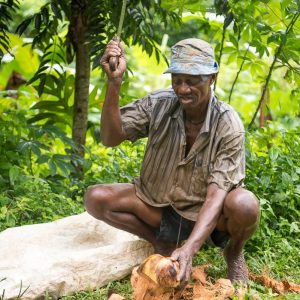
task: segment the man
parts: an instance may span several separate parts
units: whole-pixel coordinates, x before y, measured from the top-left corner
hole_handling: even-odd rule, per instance
[[[85,196],[85,204],[88,212],[96,218],[118,228],[135,234],[149,241],[157,253],[169,255],[180,264],[179,279],[185,284],[190,278],[193,257],[201,247],[205,241],[210,240],[216,245],[225,249],[224,254],[228,268],[228,276],[232,281],[247,280],[248,276],[242,250],[245,243],[255,231],[259,217],[259,208],[257,200],[253,194],[242,187],[242,183],[245,176],[244,137],[244,128],[236,112],[228,105],[217,100],[212,91],[211,86],[215,80],[218,69],[211,46],[202,39],[185,39],[172,47],[171,63],[166,73],[172,73],[172,89],[168,89],[157,91],[120,109],[119,104],[119,95],[123,74],[126,69],[124,47],[113,41],[109,43],[100,62],[108,78],[107,90],[101,118],[101,138],[104,145],[114,147],[126,139],[133,141],[139,138],[148,137],[148,141],[140,175],[132,184],[117,183],[96,185],[89,188]],[[111,57],[118,57],[119,63],[116,71],[110,71],[109,62]],[[178,243],[185,241],[183,245]]]

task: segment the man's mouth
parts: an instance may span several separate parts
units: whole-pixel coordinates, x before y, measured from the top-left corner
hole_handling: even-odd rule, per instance
[[[191,102],[193,99],[193,97],[187,96],[179,96],[179,100],[182,102]]]

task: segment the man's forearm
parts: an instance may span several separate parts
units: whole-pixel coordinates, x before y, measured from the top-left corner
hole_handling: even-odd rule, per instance
[[[125,138],[125,133],[123,132],[122,125],[120,110],[119,105],[119,94],[121,86],[122,79],[117,78],[108,80],[107,89],[104,103],[101,116],[101,139],[103,144],[107,146],[115,146],[121,143]]]
[[[211,184],[208,188],[206,200],[201,208],[199,213],[193,230],[185,245],[190,248],[194,255],[201,247],[207,238],[215,228],[217,224],[219,218],[222,212],[223,207],[225,198],[227,194],[227,192],[219,188],[218,188],[216,184]]]

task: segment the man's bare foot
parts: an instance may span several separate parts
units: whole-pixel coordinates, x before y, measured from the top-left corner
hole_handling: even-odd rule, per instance
[[[171,256],[171,255],[176,248],[176,244],[175,243],[159,240],[158,239],[155,246],[154,244],[154,253],[163,255],[163,256],[167,257]]]
[[[227,264],[227,275],[231,282],[244,282],[248,281],[249,277],[248,276],[248,271],[244,257],[243,253],[242,251],[237,253],[231,249],[230,245],[229,247],[225,248],[224,252],[224,256]]]

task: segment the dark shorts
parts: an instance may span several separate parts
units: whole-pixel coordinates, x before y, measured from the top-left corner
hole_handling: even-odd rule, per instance
[[[156,238],[161,240],[165,240],[165,241],[177,243],[177,239],[180,242],[186,240],[189,236],[195,224],[195,222],[184,218],[179,215],[171,206],[168,206],[163,208],[162,218],[161,222],[160,227],[156,232]],[[228,233],[224,232],[214,229],[210,236],[210,238],[214,245],[223,249],[224,249],[230,237]],[[181,228],[179,227],[181,222]]]

